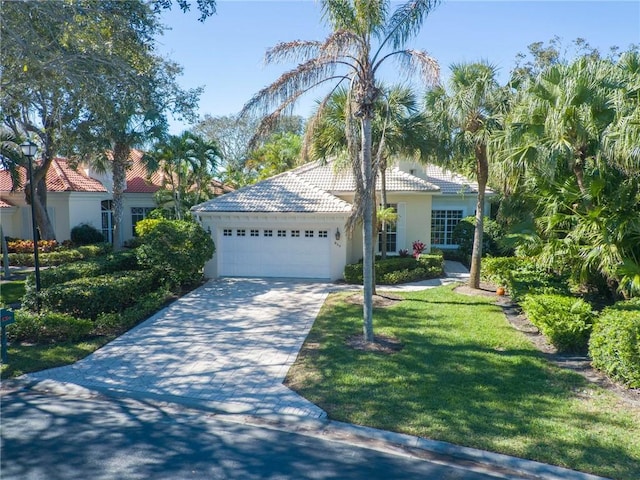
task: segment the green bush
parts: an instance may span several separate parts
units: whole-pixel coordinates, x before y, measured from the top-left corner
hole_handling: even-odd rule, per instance
[[[87,223],[83,223],[72,228],[70,234],[73,244],[78,245],[86,245],[97,244],[105,242],[105,238],[103,234],[93,226]]]
[[[558,294],[534,294],[525,296],[524,300],[521,304],[522,309],[530,321],[537,326],[552,344],[561,352],[582,352],[586,351],[593,321],[594,315],[590,305],[582,299]]]
[[[497,286],[504,286],[512,298],[517,301],[527,294],[547,294],[570,295],[567,275],[560,275],[549,272],[537,264],[534,258],[526,257],[489,257],[483,259],[481,271],[482,279]]]
[[[49,343],[55,341],[69,341],[73,342],[78,341],[89,335],[93,328],[93,323],[89,320],[77,318],[70,315],[52,312],[45,312],[38,314],[24,310],[17,310],[15,313],[16,322],[7,328],[7,337],[12,341],[27,341],[33,343]]]
[[[120,271],[139,269],[135,252],[131,251],[125,251],[114,253],[88,260],[69,263],[53,268],[40,271],[41,287],[45,288],[80,278],[87,278]],[[25,285],[29,295],[35,295],[35,274],[30,274],[26,279]]]
[[[171,296],[168,290],[162,288],[144,295],[132,306],[119,313],[101,313],[97,318],[95,322],[95,334],[119,334],[133,327],[157,311],[167,303]]]
[[[594,325],[589,344],[589,353],[595,367],[603,371],[612,378],[622,382],[631,388],[640,388],[640,302],[619,302],[613,306],[604,309]]]
[[[41,290],[39,297],[40,301],[40,307],[44,310],[66,313],[81,318],[88,318],[94,321],[99,314],[106,312],[119,312],[135,304],[137,299],[145,293],[153,290],[157,287],[156,272],[148,271],[123,271],[95,277],[77,279]],[[24,306],[35,311],[37,297],[26,295],[24,299]]]
[[[138,261],[141,266],[158,272],[158,276],[164,280],[167,284],[173,287],[197,283],[202,279],[202,272],[204,265],[212,256],[215,250],[212,238],[199,224],[190,221],[158,219],[146,219],[136,223],[136,232],[140,238],[141,244],[136,250]]]
[[[457,224],[452,233],[452,241],[458,245],[458,253],[470,261],[472,254],[476,220],[475,216],[469,216],[464,218]],[[488,218],[484,218],[483,223],[483,231],[482,254],[483,257],[488,255],[495,256],[502,254],[499,243],[503,235],[502,229],[496,221]]]
[[[42,266],[55,266],[100,256],[111,252],[112,248],[111,244],[103,243],[104,244],[82,246],[74,249],[42,253],[39,254],[39,264]],[[9,256],[9,264],[13,266],[34,266],[34,258],[33,253],[12,253],[7,255]]]
[[[442,275],[444,270],[444,261],[441,253],[434,253],[430,254],[421,254],[417,260],[412,257],[389,257],[384,260],[376,260],[375,266],[376,284],[395,284],[421,280],[431,278],[436,278]],[[363,284],[363,279],[362,262],[346,265],[344,272],[344,278],[347,283],[354,284]]]

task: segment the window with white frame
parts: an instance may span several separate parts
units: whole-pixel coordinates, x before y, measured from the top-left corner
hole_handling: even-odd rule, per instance
[[[431,242],[433,245],[452,246],[456,245],[452,239],[453,230],[463,217],[463,210],[432,210],[431,231]]]
[[[132,235],[137,236],[135,228],[137,223],[142,220],[146,218],[154,209],[153,207],[131,207],[132,231]]]
[[[257,229],[251,229],[250,232],[250,236],[253,237],[258,237],[259,235],[259,230]]]
[[[232,235],[232,229],[223,229],[223,236],[227,237],[231,237]]]
[[[244,229],[237,229],[236,232],[236,236],[241,237],[247,236],[246,235],[246,230]]]
[[[266,237],[272,237],[273,235],[273,230],[271,229],[265,229],[263,232],[263,236]]]
[[[305,237],[310,238],[314,237],[314,231],[312,230],[305,230]]]
[[[286,237],[286,230],[278,230],[277,232],[277,236],[280,237]]]
[[[386,228],[386,252],[397,252],[397,222],[387,222],[385,226]],[[378,250],[381,251],[382,249],[382,233],[380,230],[378,233]],[[393,208],[395,213],[397,213],[397,204],[387,204],[387,208]]]
[[[318,237],[323,238],[327,238],[328,236],[328,231],[326,230],[322,230],[318,231]]]
[[[300,230],[292,230],[291,233],[291,237],[300,237]]]

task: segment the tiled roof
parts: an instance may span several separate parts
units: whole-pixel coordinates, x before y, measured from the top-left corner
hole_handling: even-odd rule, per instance
[[[106,190],[100,182],[88,176],[81,171],[70,167],[66,159],[58,158],[54,158],[47,173],[46,182],[48,192],[62,192],[66,191],[83,192],[106,192]],[[11,178],[8,171],[4,170],[0,172],[0,191],[10,192],[12,188]],[[26,183],[26,168],[20,166],[19,173],[22,187],[16,191],[23,191]]]
[[[349,167],[342,169],[336,169],[335,164],[331,162],[319,163],[321,162],[314,162],[298,168],[292,171],[301,178],[323,190],[334,192],[351,192],[355,191],[355,181],[352,173]],[[388,168],[386,171],[386,190],[389,192],[435,192],[439,190],[439,187],[429,182],[408,173],[401,171],[396,168]],[[382,184],[379,177],[377,181],[376,189],[380,189]]]
[[[438,186],[443,194],[478,193],[478,183],[458,174],[447,170],[441,167],[430,164],[425,166],[426,175],[428,179],[428,181]],[[487,189],[487,193],[492,193],[491,189]]]
[[[142,161],[143,152],[135,149],[131,151],[129,158],[132,162],[126,172],[126,179],[127,185],[124,193],[154,193],[162,188],[164,181],[164,176],[159,172],[154,172],[149,176],[145,167]]]
[[[351,211],[351,205],[329,193],[318,188],[302,179],[292,171],[289,171],[213,199],[192,208],[193,212],[281,212],[304,213],[347,213]]]

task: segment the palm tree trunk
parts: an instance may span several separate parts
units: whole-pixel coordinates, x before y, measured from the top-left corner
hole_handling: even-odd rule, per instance
[[[369,115],[365,115],[362,120],[362,150],[361,148],[363,178],[365,186],[363,212],[363,329],[364,341],[370,343],[374,341],[373,322],[373,285],[374,281],[373,272],[373,236],[372,179],[373,175],[372,168],[371,143],[371,119]]]
[[[482,251],[483,237],[484,202],[488,173],[488,163],[486,151],[486,145],[482,144],[476,147],[477,173],[478,190],[476,210],[476,221],[470,269],[469,286],[476,289],[480,287],[480,278]]]
[[[381,187],[381,206],[382,210],[386,210],[387,206],[386,178],[386,161],[384,166],[381,162],[379,169],[380,169]],[[384,217],[381,221],[381,247],[380,251],[382,260],[386,259],[387,255],[387,223]]]
[[[126,162],[130,153],[129,148],[125,145],[117,143],[114,148],[113,153],[113,164],[112,168],[113,178],[113,212],[114,217],[113,234],[113,238],[114,250],[119,251],[122,247],[123,238],[122,233],[122,225],[124,208],[123,205],[123,195],[126,188]]]

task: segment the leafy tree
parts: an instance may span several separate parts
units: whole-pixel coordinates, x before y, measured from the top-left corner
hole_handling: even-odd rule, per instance
[[[272,136],[269,141],[251,152],[247,160],[246,165],[249,175],[259,181],[288,170],[294,167],[299,160],[301,151],[302,141],[300,136],[290,132],[285,133],[277,133]]]
[[[145,155],[144,159],[150,171],[161,171],[166,183],[163,197],[169,196],[175,219],[181,220],[190,207],[211,197],[209,186],[219,160],[219,151],[215,143],[206,142],[200,137],[190,132],[183,132],[180,136],[171,135],[165,140],[158,144],[153,151]],[[162,206],[166,208],[168,202],[164,201]]]
[[[448,88],[441,86],[429,92],[426,99],[426,114],[429,118],[428,127],[436,131],[436,136],[443,139],[447,154],[436,160],[441,163],[464,165],[471,161],[474,165],[474,172],[478,185],[475,228],[470,272],[469,285],[473,288],[479,288],[483,239],[485,194],[489,175],[489,158],[488,145],[491,137],[500,127],[499,116],[505,110],[507,96],[505,90],[500,87],[496,79],[496,68],[485,62],[465,64],[456,64],[452,66]]]
[[[373,286],[373,223],[375,175],[372,160],[372,123],[376,101],[380,94],[376,81],[376,75],[381,65],[393,58],[401,61],[403,66],[418,67],[425,82],[432,83],[438,74],[437,63],[423,51],[404,48],[408,40],[417,34],[426,15],[438,4],[438,0],[419,0],[402,3],[390,14],[390,0],[323,0],[321,11],[333,30],[324,41],[296,41],[280,43],[267,52],[266,62],[299,61],[298,66],[255,95],[244,107],[243,114],[256,113],[265,115],[258,130],[259,134],[272,129],[282,115],[303,95],[315,87],[331,82],[334,86],[349,85],[349,97],[345,128],[347,132],[352,168],[356,181],[355,218],[363,218],[364,323],[363,327],[365,342],[374,341],[372,314]],[[321,111],[330,96],[319,102]],[[312,120],[308,128],[315,128]]]

